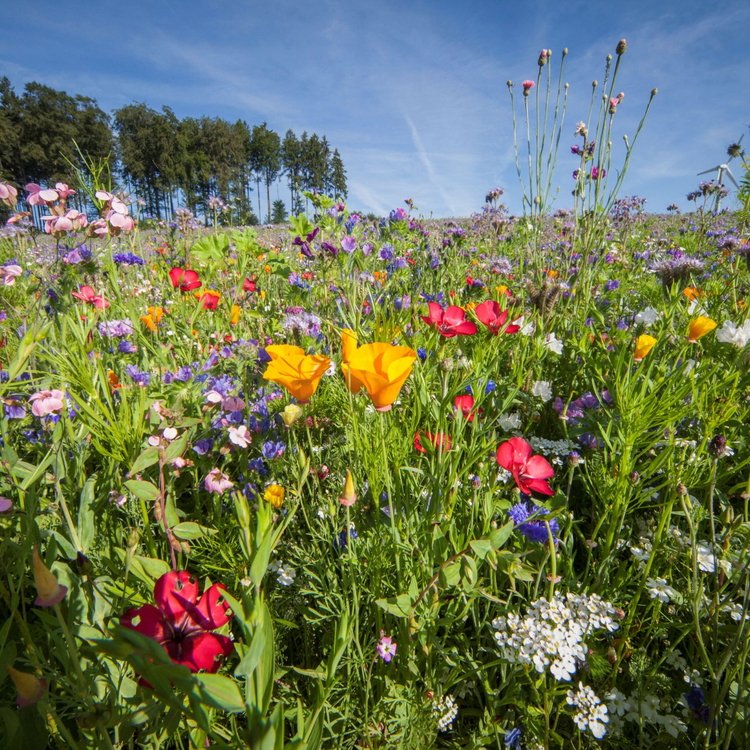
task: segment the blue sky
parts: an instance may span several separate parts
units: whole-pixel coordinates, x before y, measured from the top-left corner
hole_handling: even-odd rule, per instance
[[[575,122],[586,118],[592,78],[601,79],[604,60],[622,36],[629,40],[617,86],[626,96],[616,115],[617,138],[633,133],[653,87],[660,89],[632,159],[622,193],[645,196],[649,211],[663,211],[670,202],[689,208],[684,196],[698,185],[696,173],[726,159],[725,150],[750,126],[750,66],[747,61],[747,30],[750,26],[750,2],[734,0],[714,5],[694,0],[610,2],[423,0],[415,1],[303,0],[202,0],[132,0],[128,3],[37,0],[15,5],[0,26],[0,75],[7,75],[18,92],[32,79],[73,94],[92,96],[106,112],[137,100],[158,109],[167,104],[179,117],[207,115],[267,124],[282,135],[288,129],[324,134],[341,153],[348,175],[350,207],[384,214],[410,196],[423,216],[464,216],[480,209],[489,188],[502,187],[510,210],[520,210],[520,190],[513,160],[511,110],[505,81],[536,78],[538,50],[550,47],[556,67],[562,47],[569,48],[564,77],[571,87],[556,176],[561,188],[554,207],[569,208]]]

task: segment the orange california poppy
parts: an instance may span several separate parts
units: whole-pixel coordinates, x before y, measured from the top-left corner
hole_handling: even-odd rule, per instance
[[[327,370],[331,360],[323,355],[307,355],[302,348],[291,345],[273,345],[266,347],[266,353],[272,358],[263,375],[264,379],[272,381],[283,387],[302,404],[308,402],[318,387],[320,380]]]

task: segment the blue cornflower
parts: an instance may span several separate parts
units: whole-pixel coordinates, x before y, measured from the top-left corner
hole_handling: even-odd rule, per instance
[[[486,385],[485,388],[485,393],[488,394],[493,392],[496,390],[497,386],[495,382],[491,380],[489,380]]]
[[[119,342],[117,349],[119,353],[128,354],[133,353],[137,351],[137,346],[131,342],[126,340],[123,340]]]
[[[262,477],[264,477],[270,472],[265,462],[262,458],[258,457],[257,458],[251,459],[248,463],[248,469],[257,473]]]
[[[283,456],[286,449],[285,443],[278,441],[266,441],[263,445],[261,451],[264,458],[271,460]]]
[[[523,501],[511,507],[508,511],[508,515],[514,522],[518,531],[531,540],[540,543],[548,542],[547,522],[549,525],[550,531],[554,540],[558,541],[559,524],[555,517],[545,522],[549,514],[548,509],[537,505],[528,500]]]
[[[350,525],[348,529],[344,529],[338,534],[334,540],[334,547],[339,550],[342,551],[346,549],[350,540],[355,541],[358,537],[358,533],[353,523]]]
[[[126,252],[124,253],[117,253],[113,254],[113,261],[119,265],[145,265],[145,260],[139,256],[131,252]]]
[[[127,365],[125,368],[125,372],[138,386],[149,386],[152,377],[150,373],[144,371],[140,371],[135,365]]]

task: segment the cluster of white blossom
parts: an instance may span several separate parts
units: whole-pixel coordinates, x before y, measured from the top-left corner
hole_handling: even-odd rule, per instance
[[[450,729],[458,714],[458,709],[455,699],[450,695],[445,695],[440,698],[433,700],[432,706],[432,710],[437,720],[437,727],[440,732],[444,732]]]
[[[557,680],[570,681],[579,664],[585,663],[588,648],[584,639],[592,632],[604,629],[612,633],[620,626],[613,620],[615,608],[596,594],[590,595],[569,593],[562,595],[556,594],[550,602],[544,597],[532,603],[524,617],[513,614],[497,617],[492,623],[496,640],[508,660],[515,663],[530,664],[541,674],[548,668]]]
[[[594,692],[591,688],[580,682],[576,691],[571,690],[567,691],[567,703],[577,708],[573,716],[574,723],[581,731],[590,730],[596,739],[601,739],[606,735],[608,719],[608,708]]]
[[[641,725],[650,724],[659,730],[663,730],[673,737],[677,737],[678,733],[687,731],[687,726],[681,718],[670,713],[662,713],[662,706],[659,698],[651,693],[638,698],[632,696],[628,697],[617,689],[613,688],[605,696],[606,706],[608,713],[610,730],[616,734],[620,731],[624,720]]]

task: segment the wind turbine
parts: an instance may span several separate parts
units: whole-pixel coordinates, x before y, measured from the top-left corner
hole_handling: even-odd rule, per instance
[[[715,181],[718,187],[716,194],[716,203],[715,210],[718,212],[721,199],[721,193],[724,188],[724,176],[728,176],[731,181],[738,190],[740,187],[729,166],[729,162],[736,156],[743,154],[740,144],[744,135],[744,133],[737,143],[730,146],[728,150],[729,159],[725,162],[719,164],[706,170],[699,172],[698,176],[711,173],[716,173]]]

